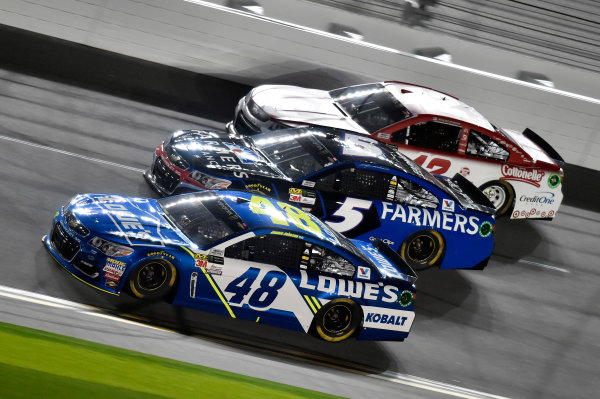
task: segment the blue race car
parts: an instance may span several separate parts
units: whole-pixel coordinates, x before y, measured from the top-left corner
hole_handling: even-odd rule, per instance
[[[397,254],[381,241],[365,242],[347,239],[311,215],[294,206],[248,192],[228,191],[205,191],[174,196],[158,200],[107,194],[79,194],[55,214],[50,234],[43,238],[44,245],[57,262],[80,280],[107,293],[118,294],[125,289],[140,299],[157,299],[169,296],[175,304],[305,332],[313,332],[326,341],[337,342],[354,335],[361,339],[384,340],[402,340],[408,336],[414,317],[415,273]]]
[[[419,270],[434,266],[442,268],[484,269],[493,250],[494,210],[492,204],[478,189],[459,174],[451,179],[435,177],[398,151],[397,147],[386,145],[363,135],[326,128],[301,128],[276,131],[248,136],[238,136],[206,131],[179,131],[157,148],[152,165],[144,175],[149,184],[162,195],[188,190],[228,188],[258,192],[301,207],[310,212],[347,237],[368,241],[381,239],[401,255],[413,269]]]

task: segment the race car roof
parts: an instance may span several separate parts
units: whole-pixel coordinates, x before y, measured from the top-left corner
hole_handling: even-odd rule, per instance
[[[487,119],[472,107],[464,103],[457,98],[445,93],[428,88],[406,83],[394,82],[385,82],[384,84],[387,90],[391,93],[415,116],[425,114],[454,118],[493,131],[496,130]]]
[[[340,245],[338,238],[338,234],[334,233],[332,229],[314,216],[292,205],[274,200],[264,196],[242,191],[226,190],[228,191],[216,191],[221,198],[236,212],[247,226],[249,230],[255,230],[267,228],[271,228],[277,230],[283,230],[303,236],[309,236],[318,240],[325,240],[335,245]]]
[[[433,177],[421,167],[402,154],[394,147],[389,147],[380,142],[362,134],[324,127],[310,127],[304,128],[286,129],[252,136],[254,143],[269,156],[277,151],[277,143],[286,143],[290,141],[297,141],[304,151],[316,159],[315,165],[329,166],[336,163],[355,162],[364,162],[397,170],[417,176],[425,180],[431,181]],[[311,171],[307,175],[318,172],[321,168]],[[273,146],[270,150],[266,149],[267,144]],[[328,154],[324,154],[322,147],[327,149]],[[314,142],[321,143],[316,146]],[[277,160],[272,160],[277,164]]]

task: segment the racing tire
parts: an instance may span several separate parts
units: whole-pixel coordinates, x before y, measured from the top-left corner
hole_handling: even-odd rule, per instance
[[[435,265],[440,261],[444,253],[445,245],[443,238],[440,233],[435,230],[423,230],[411,234],[402,244],[399,251],[400,256],[408,263],[411,268],[418,271],[422,271]]]
[[[496,210],[496,216],[500,216],[506,214],[510,209],[514,200],[514,188],[509,184],[502,181],[491,181],[481,186],[480,189],[483,193],[490,201]]]
[[[314,321],[314,330],[317,336],[326,341],[331,342],[340,342],[350,337],[356,333],[360,326],[362,318],[362,311],[359,305],[355,302],[346,298],[338,298],[329,302],[320,309],[315,316]]]
[[[177,274],[176,269],[172,263],[164,259],[148,259],[137,266],[129,275],[126,286],[127,286],[132,295],[140,299],[153,300],[157,300],[162,299],[169,294],[175,285]]]

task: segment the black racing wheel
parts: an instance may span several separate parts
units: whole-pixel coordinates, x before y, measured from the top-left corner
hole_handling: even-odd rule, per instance
[[[177,274],[175,268],[172,263],[164,259],[149,259],[138,265],[129,275],[127,285],[132,294],[136,297],[142,299],[147,299],[156,300],[164,298],[171,290],[175,284]]]
[[[360,325],[362,317],[362,312],[360,306],[355,302],[346,298],[338,298],[329,302],[321,308],[315,316],[314,325],[316,333],[320,338],[330,342],[340,342],[352,336],[358,329]]]
[[[402,244],[399,251],[400,256],[415,270],[424,270],[437,264],[440,260],[444,252],[445,246],[444,241],[440,233],[434,230],[423,230],[411,234]]]

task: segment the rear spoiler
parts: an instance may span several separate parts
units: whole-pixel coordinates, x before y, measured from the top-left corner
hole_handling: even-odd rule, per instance
[[[542,149],[551,158],[561,167],[564,165],[565,161],[550,144],[537,134],[527,127],[523,132],[523,135],[534,143]]]
[[[480,205],[493,209],[495,208],[487,196],[485,196],[481,190],[480,190],[463,176],[457,172],[451,180],[454,183],[468,196],[475,202]]]
[[[407,279],[410,283],[414,283],[417,279],[417,276],[413,269],[402,259],[398,253],[393,250],[386,244],[380,239],[375,239],[373,243],[374,247],[391,261],[396,268],[407,277]]]

